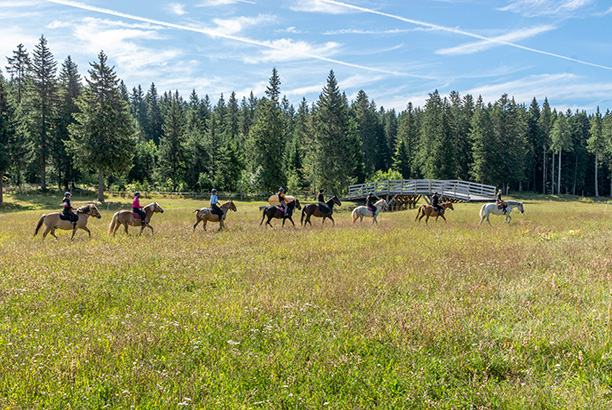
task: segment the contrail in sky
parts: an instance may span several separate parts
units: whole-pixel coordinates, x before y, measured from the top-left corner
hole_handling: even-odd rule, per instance
[[[180,30],[196,32],[210,36],[214,38],[223,38],[235,41],[265,48],[282,51],[288,49],[269,43],[250,39],[242,37],[225,34],[215,30],[210,29],[193,27],[161,21],[129,14],[113,10],[98,7],[79,2],[68,0],[43,0],[48,2],[81,9],[114,16],[148,23],[156,25]],[[432,77],[391,71],[349,63],[317,55],[306,53],[301,53],[302,56],[318,60],[337,64],[364,70],[399,76],[406,76],[424,79],[435,79]]]
[[[561,55],[544,51],[523,46],[497,38],[490,38],[462,30],[457,29],[420,21],[399,16],[374,10],[353,5],[346,3],[333,0],[319,0],[325,3],[343,7],[350,9],[382,16],[433,29],[462,35],[486,41],[509,46],[528,51],[582,64],[608,70],[612,70],[612,67],[597,64],[584,61]]]

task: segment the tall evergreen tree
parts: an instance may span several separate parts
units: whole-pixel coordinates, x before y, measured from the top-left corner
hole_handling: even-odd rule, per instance
[[[69,148],[78,164],[85,170],[96,170],[98,174],[98,198],[99,202],[104,202],[104,174],[116,172],[127,172],[131,166],[131,162],[135,145],[135,125],[130,113],[128,103],[123,100],[118,85],[118,81],[114,68],[108,65],[106,55],[102,50],[98,56],[98,61],[90,64],[89,77],[86,87],[77,102],[79,112],[75,114],[75,123],[69,126],[70,137]]]
[[[23,44],[19,44],[14,52],[12,57],[6,57],[9,65],[5,68],[10,75],[10,81],[14,86],[16,90],[15,94],[16,96],[16,103],[21,105],[22,99],[25,94],[29,76],[31,71],[31,61],[26,49]]]
[[[328,192],[337,194],[343,192],[349,184],[356,182],[362,173],[363,159],[357,127],[351,118],[345,96],[340,93],[335,75],[332,69],[328,75],[327,82],[317,102],[314,112],[315,148],[314,164],[315,182],[317,186],[327,188]]]
[[[37,166],[40,177],[40,184],[42,189],[46,189],[46,170],[52,144],[52,137],[57,116],[57,107],[58,103],[57,92],[57,80],[56,76],[57,64],[48,47],[46,38],[41,36],[38,43],[35,47],[32,60],[32,75],[27,94],[27,104],[29,123],[29,131],[31,147]]]
[[[4,176],[10,168],[10,146],[9,144],[15,132],[15,120],[14,111],[10,104],[6,90],[6,84],[1,74],[0,75],[0,204],[3,204],[3,198]]]
[[[145,104],[147,108],[147,118],[145,130],[146,139],[151,140],[157,145],[159,145],[160,139],[163,132],[162,128],[163,118],[159,104],[160,103],[157,89],[154,83],[152,83],[145,97]]]
[[[543,194],[546,194],[546,187],[548,175],[547,170],[547,155],[550,145],[550,132],[555,119],[548,101],[545,97],[538,123],[539,125],[542,149],[542,162],[543,184]]]
[[[172,180],[172,190],[176,191],[179,184],[184,179],[186,152],[184,134],[184,120],[177,90],[176,94],[171,100],[169,109],[165,116],[163,126],[163,134],[161,137],[159,148],[159,171],[164,182],[168,180]]]
[[[595,179],[595,196],[599,198],[599,184],[598,171],[600,164],[599,162],[606,150],[606,142],[603,130],[603,119],[598,106],[597,111],[591,118],[590,138],[587,141],[587,150],[595,155],[595,173],[594,171]]]
[[[557,118],[554,124],[551,132],[552,148],[558,152],[558,173],[557,194],[561,194],[561,181],[562,159],[562,151],[570,151],[573,149],[573,145],[571,135],[571,131],[566,116],[562,113],[560,113]]]

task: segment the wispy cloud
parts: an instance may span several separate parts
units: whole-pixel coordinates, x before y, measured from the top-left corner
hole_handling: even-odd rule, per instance
[[[205,0],[198,4],[198,6],[203,7],[215,7],[233,4],[237,3],[241,3],[256,4],[255,1],[243,0]]]
[[[329,42],[322,45],[315,45],[302,41],[294,41],[290,39],[280,39],[269,42],[271,46],[269,50],[264,50],[261,55],[245,56],[243,61],[248,63],[277,62],[302,60],[305,55],[309,55],[330,56],[334,54],[340,45],[333,42]]]
[[[594,3],[594,0],[509,0],[509,4],[505,7],[499,9],[502,11],[511,11],[528,17],[545,16],[554,16],[573,15],[576,11]]]
[[[171,3],[168,5],[170,8],[171,12],[177,15],[181,16],[186,14],[185,7],[185,5],[184,4],[176,3]]]
[[[245,44],[273,50],[289,52],[292,50],[284,50],[280,47],[284,44],[272,41],[260,41],[225,33],[217,29],[203,28],[172,23],[162,21],[133,15],[113,10],[92,6],[79,2],[68,0],[44,0],[48,2],[114,16],[157,25],[174,29],[195,32],[207,35],[213,38],[222,38]],[[361,65],[338,60],[315,54],[309,54],[307,53],[300,56],[305,59],[313,59],[373,72],[385,73],[392,75],[405,76],[421,78],[430,78],[429,76],[403,72],[399,72]]]
[[[418,28],[411,29],[400,29],[378,30],[371,30],[353,29],[349,29],[331,30],[321,33],[324,35],[339,35],[346,34],[369,35],[376,35],[401,34],[420,31],[426,31],[432,29]]]
[[[459,46],[443,49],[436,51],[436,54],[445,55],[460,55],[471,54],[489,49],[503,44],[499,42],[514,42],[526,39],[547,31],[555,29],[555,27],[550,25],[545,26],[534,27],[529,29],[522,29],[499,36],[495,37],[491,37],[491,41],[482,41],[464,44]]]
[[[296,11],[317,12],[331,14],[344,14],[351,13],[351,11],[344,7],[329,3],[325,1],[321,0],[295,0],[290,7],[291,10]]]
[[[348,9],[374,14],[425,27],[470,37],[489,42],[493,42],[504,45],[528,51],[577,63],[612,71],[612,67],[597,64],[557,54],[523,46],[510,42],[484,36],[458,29],[407,18],[366,8],[332,0],[318,0],[331,4],[344,7]],[[579,2],[588,1],[586,0],[573,0]]]
[[[226,34],[235,34],[239,33],[248,27],[256,26],[267,23],[273,22],[277,20],[276,16],[266,15],[261,15],[254,17],[239,17],[228,19],[213,19],[213,21],[217,26],[215,30],[222,32]]]

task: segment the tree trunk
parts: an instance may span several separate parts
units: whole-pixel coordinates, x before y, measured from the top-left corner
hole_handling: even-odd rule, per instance
[[[3,202],[3,180],[4,174],[0,172],[0,204],[4,203]]]
[[[551,194],[554,195],[555,195],[555,154],[553,150],[552,152],[552,156],[551,175]]]
[[[545,196],[546,192],[546,185],[547,175],[546,170],[547,172],[546,161],[546,150],[544,146],[543,151],[543,180],[542,178],[543,188],[542,192]]]
[[[575,165],[573,183],[572,194],[575,195],[576,195],[577,174],[578,157],[577,153],[575,156]]]
[[[595,197],[599,197],[598,184],[598,154],[596,151],[595,156]]]
[[[561,185],[561,150],[559,150],[558,169],[558,178],[557,189],[559,196],[561,193],[560,189]]]
[[[98,201],[102,202],[103,204],[104,200],[104,184],[103,171],[99,169],[98,178]]]

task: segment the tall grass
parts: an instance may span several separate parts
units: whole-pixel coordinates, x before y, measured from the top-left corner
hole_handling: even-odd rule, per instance
[[[70,243],[68,231],[60,232],[60,240],[31,238],[41,210],[0,213],[0,407],[5,408],[332,408],[592,408],[609,409],[612,404],[612,361],[610,342],[611,285],[612,265],[609,211],[603,204],[529,201],[508,227],[500,217],[491,216],[492,226],[478,226],[479,204],[459,204],[447,214],[448,222],[413,223],[415,211],[382,214],[378,225],[351,224],[346,205],[337,215],[335,228],[313,217],[313,228],[280,228],[280,220],[274,220],[275,229],[260,228],[259,203],[237,203],[238,211],[227,218],[227,232],[191,231],[195,218],[191,211],[206,204],[197,201],[155,198],[167,212],[153,216],[155,234],[107,236],[107,227],[120,199],[97,220],[90,220],[91,241],[83,231]]]

